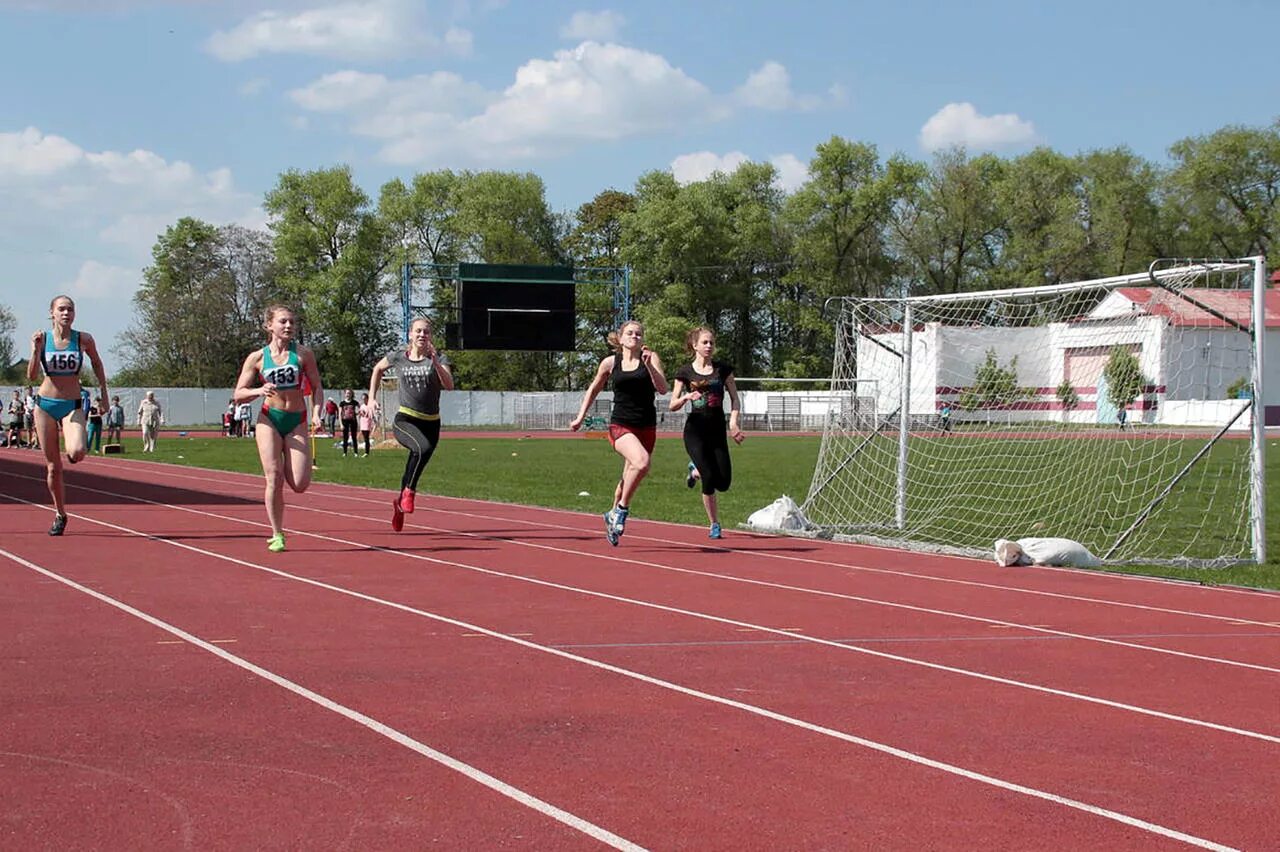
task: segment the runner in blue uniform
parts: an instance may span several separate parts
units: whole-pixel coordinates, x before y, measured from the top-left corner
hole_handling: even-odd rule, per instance
[[[244,363],[233,396],[236,404],[261,399],[262,403],[254,432],[266,482],[265,503],[273,534],[267,550],[278,552],[285,550],[283,482],[299,494],[309,487],[312,474],[312,461],[307,425],[307,395],[311,398],[312,425],[319,430],[323,396],[316,360],[310,349],[295,342],[297,323],[293,311],[282,305],[272,305],[264,312],[264,327],[270,339],[266,346],[249,354]]]
[[[75,306],[71,297],[59,295],[50,304],[51,330],[36,332],[31,339],[31,355],[28,362],[27,379],[33,384],[43,369],[44,377],[35,398],[34,424],[47,464],[47,481],[55,512],[54,522],[49,531],[50,536],[61,536],[67,523],[62,457],[59,452],[58,434],[60,429],[63,435],[67,460],[73,464],[81,460],[86,452],[86,411],[83,407],[79,376],[86,357],[90,360],[101,394],[108,393],[105,371],[92,335],[74,330]]]

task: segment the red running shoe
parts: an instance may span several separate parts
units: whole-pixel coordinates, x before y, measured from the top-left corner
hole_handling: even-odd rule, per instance
[[[404,513],[409,514],[414,512],[415,506],[415,492],[411,489],[406,487],[402,491],[399,500],[399,506]]]
[[[404,514],[401,508],[399,499],[393,501],[393,514],[391,522],[392,529],[397,532],[402,530],[404,522]]]

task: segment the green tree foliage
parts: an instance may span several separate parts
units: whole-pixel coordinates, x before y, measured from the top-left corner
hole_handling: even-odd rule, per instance
[[[1004,408],[1024,398],[1025,395],[1019,387],[1017,379],[1017,357],[1012,358],[1007,367],[999,365],[994,347],[986,351],[984,363],[977,368],[973,385],[962,393],[959,400],[959,407],[968,410],[987,410]]]
[[[895,206],[923,179],[923,166],[896,157],[882,164],[875,147],[835,137],[818,146],[809,168],[809,180],[785,201],[781,218],[792,239],[792,266],[770,297],[772,375],[822,376],[830,372],[833,327],[821,313],[827,299],[836,296],[884,296],[894,287],[895,260],[887,245],[887,227]]]
[[[21,377],[18,374],[17,364],[19,357],[17,346],[13,335],[17,327],[17,320],[11,309],[6,305],[0,304],[0,380],[9,383],[18,383],[25,382],[25,371]],[[25,361],[22,366],[25,370]]]
[[[134,296],[135,320],[115,350],[123,369],[116,379],[126,378],[137,384],[168,386],[220,387],[234,383],[246,352],[262,340],[260,312],[276,288],[275,264],[267,235],[237,226],[217,227],[193,218],[183,218],[160,235],[152,251],[152,264],[143,271],[143,284]]]
[[[1056,390],[1056,396],[1066,412],[1070,412],[1078,407],[1080,400],[1078,394],[1069,379],[1064,379],[1058,386]]]
[[[1109,401],[1118,408],[1126,407],[1136,399],[1150,382],[1143,374],[1138,358],[1126,346],[1114,346],[1103,371],[1107,387],[1107,393]]]
[[[1177,211],[1180,253],[1219,256],[1268,255],[1273,267],[1280,262],[1280,150],[1280,120],[1265,128],[1227,126],[1207,136],[1185,138],[1169,149],[1175,164],[1169,176],[1170,202]]]
[[[970,158],[961,148],[939,153],[932,164],[897,207],[891,224],[894,244],[903,264],[904,286],[912,295],[957,293],[989,288],[991,272],[999,265],[1008,216],[1000,206],[995,188],[1003,181],[1007,163],[991,154]]]
[[[367,195],[355,184],[348,166],[304,172],[287,171],[265,198],[286,300],[302,317],[304,341],[316,351],[324,383],[330,387],[358,388],[364,385],[374,364],[398,337],[390,303],[398,291],[396,270],[387,270],[392,260],[391,231],[373,208]]]
[[[1171,247],[1162,247],[1159,204],[1160,174],[1155,167],[1125,148],[1092,151],[1080,158],[1081,189],[1083,202],[1083,225],[1086,231],[1089,256],[1086,278],[1121,275],[1140,268],[1154,258],[1172,253]]]
[[[991,270],[989,281],[994,287],[1017,287],[1055,284],[1087,278],[1091,271],[1088,254],[1088,240],[1081,216],[1083,204],[1079,166],[1075,159],[1043,147],[1006,162],[996,188],[996,201],[1003,227],[1001,238],[999,261]]]

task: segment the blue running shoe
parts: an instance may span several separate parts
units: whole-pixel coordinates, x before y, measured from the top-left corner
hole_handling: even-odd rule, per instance
[[[619,544],[620,530],[615,521],[616,515],[614,509],[603,514],[605,525],[605,531],[606,537],[610,544],[615,547]]]
[[[723,538],[720,523],[712,523],[710,527],[709,538],[715,540],[719,540]]]
[[[697,470],[694,462],[690,461],[687,467],[686,486],[691,489],[693,488],[698,477],[696,476]]]

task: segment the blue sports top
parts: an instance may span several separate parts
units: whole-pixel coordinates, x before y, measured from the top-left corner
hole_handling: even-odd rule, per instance
[[[293,390],[301,387],[302,373],[296,349],[296,344],[290,343],[288,355],[283,364],[276,364],[272,358],[269,345],[263,347],[262,358],[262,366],[260,372],[263,382],[267,384],[273,384],[279,390]]]
[[[44,346],[41,359],[45,374],[51,376],[65,376],[78,375],[81,370],[84,358],[80,345],[80,331],[72,331],[70,340],[66,348],[61,350],[54,348],[53,334],[49,332],[44,332]]]

